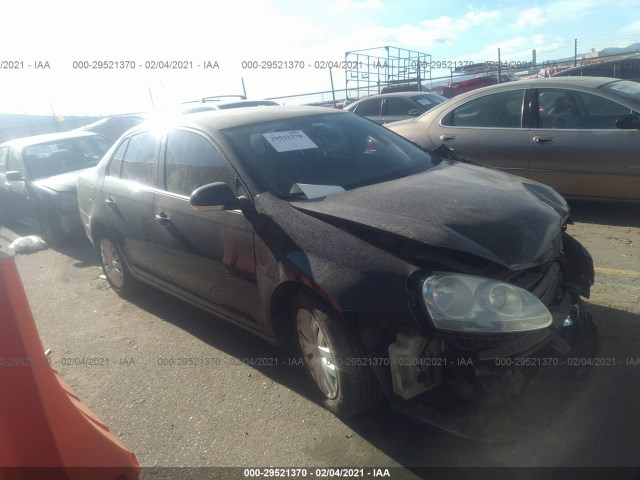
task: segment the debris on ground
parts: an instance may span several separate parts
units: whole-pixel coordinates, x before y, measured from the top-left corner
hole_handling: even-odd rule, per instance
[[[36,251],[41,250],[47,248],[47,244],[43,238],[39,236],[35,235],[28,235],[30,236],[20,237],[15,239],[9,246],[10,249],[13,249],[16,254],[27,253]]]

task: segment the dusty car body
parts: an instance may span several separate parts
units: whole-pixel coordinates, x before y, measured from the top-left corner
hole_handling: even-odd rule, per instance
[[[41,231],[50,243],[62,241],[65,237],[82,232],[77,203],[76,188],[78,171],[96,165],[113,142],[100,135],[88,132],[73,131],[63,133],[40,135],[13,140],[0,145],[0,213],[5,222],[18,221],[33,225]]]
[[[524,80],[488,87],[455,97],[414,120],[384,124],[390,129],[428,150],[435,148],[444,143],[462,155],[511,173],[549,185],[564,196],[576,198],[621,200],[640,200],[640,88],[640,84],[628,81],[594,77],[556,77],[544,79]]]
[[[292,345],[299,351],[326,407],[338,415],[350,415],[368,408],[385,395],[399,408],[419,400],[433,390],[456,392],[477,388],[479,379],[498,357],[526,356],[549,345],[565,350],[564,334],[576,328],[586,316],[579,297],[589,295],[594,266],[586,250],[563,231],[570,212],[564,200],[549,187],[504,173],[431,155],[382,127],[351,113],[316,107],[267,107],[186,116],[162,131],[146,125],[127,133],[106,155],[97,167],[78,178],[78,198],[86,233],[99,252],[106,277],[116,292],[129,295],[137,280],[146,282],[238,325],[274,344]],[[138,164],[145,157],[149,165],[131,177],[130,164]],[[187,185],[179,177],[191,178],[195,179]],[[137,142],[128,161],[132,142]]]

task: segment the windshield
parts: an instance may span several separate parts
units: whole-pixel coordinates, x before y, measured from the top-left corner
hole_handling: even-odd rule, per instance
[[[359,116],[348,113],[332,114],[334,113],[282,119],[227,129],[222,132],[238,152],[239,157],[250,166],[269,191],[279,196],[303,195],[297,185],[302,184],[336,186],[346,190],[398,178],[431,168],[435,164],[428,153],[384,128]]]
[[[640,102],[640,83],[629,81],[618,81],[610,83],[601,86],[601,89],[611,92],[626,98],[634,100]]]
[[[96,135],[65,139],[24,147],[23,152],[26,167],[30,174],[31,179],[35,180],[90,167],[95,166],[110,147],[112,142],[101,136]]]

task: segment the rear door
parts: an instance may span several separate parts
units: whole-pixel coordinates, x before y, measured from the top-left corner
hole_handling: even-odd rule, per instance
[[[156,191],[157,161],[160,143],[158,135],[151,132],[140,132],[132,135],[123,140],[115,151],[106,171],[102,192],[102,200],[105,204],[106,217],[113,240],[119,244],[130,267],[144,275],[153,271],[158,260],[153,254],[150,247],[151,230],[155,221],[153,214],[153,198]]]
[[[194,301],[224,314],[239,322],[250,324],[257,323],[259,301],[254,258],[254,228],[241,211],[197,211],[192,208],[189,200],[192,192],[199,187],[213,182],[223,182],[231,186],[237,196],[248,195],[237,179],[236,173],[223,154],[211,140],[199,132],[185,129],[176,129],[169,133],[163,151],[161,191],[155,196],[153,234],[155,248],[163,261],[153,273],[167,286],[178,289]]]
[[[0,148],[0,220],[2,220],[1,216],[10,215],[10,210],[8,206],[9,192],[6,183],[7,160],[10,147],[6,146]]]
[[[530,178],[548,184],[564,195],[626,199],[640,198],[640,130],[623,130],[616,128],[616,119],[633,111],[630,107],[593,93],[567,89],[534,89],[534,103],[537,114],[534,127],[530,130],[531,152]]]
[[[526,177],[529,163],[529,139],[528,90],[523,88],[513,88],[508,90],[478,96],[461,103],[453,104],[451,108],[444,110],[436,120],[429,126],[429,137],[435,145],[444,144],[454,149],[463,156],[482,162],[508,172]]]

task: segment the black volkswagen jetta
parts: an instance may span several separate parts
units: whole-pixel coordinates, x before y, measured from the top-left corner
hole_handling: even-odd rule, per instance
[[[466,397],[497,371],[497,359],[526,357],[546,346],[565,353],[570,346],[564,339],[589,320],[579,296],[588,297],[593,280],[593,263],[586,249],[564,232],[570,211],[563,198],[547,186],[493,170],[431,155],[387,129],[348,112],[310,107],[267,107],[195,114],[167,124],[145,124],[124,134],[96,167],[78,179],[79,204],[86,232],[101,256],[104,273],[115,292],[128,295],[141,280],[241,326],[271,342],[297,346],[328,410],[344,416],[364,410],[385,395],[397,406],[412,404],[434,391]]]

